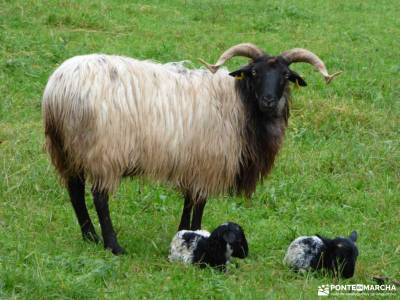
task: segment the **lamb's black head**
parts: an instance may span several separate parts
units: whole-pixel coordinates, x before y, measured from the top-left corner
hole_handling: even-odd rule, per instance
[[[256,96],[260,110],[264,112],[270,110],[279,106],[279,101],[282,96],[285,87],[289,81],[296,82],[301,86],[306,86],[305,81],[296,73],[288,68],[291,63],[302,62],[312,64],[324,77],[328,84],[333,78],[342,72],[329,75],[323,61],[316,55],[307,49],[296,48],[286,51],[277,56],[269,56],[262,50],[253,44],[247,43],[242,43],[234,46],[225,51],[214,65],[209,64],[201,60],[211,72],[215,73],[225,62],[235,56],[242,56],[250,58],[251,62],[244,67],[229,74],[239,79],[246,79],[250,90],[252,87]]]
[[[323,242],[326,248],[324,258],[324,265],[325,267],[334,271],[344,278],[351,278],[354,274],[356,262],[358,255],[358,249],[355,243],[357,239],[357,232],[354,230],[348,238],[338,237],[334,239],[329,239],[319,236],[318,236]]]
[[[224,224],[223,224],[216,228],[211,234],[209,239],[212,240],[218,241],[219,244],[223,246],[226,251],[227,256],[231,256],[240,258],[244,258],[248,256],[248,246],[246,238],[243,229],[236,223],[229,222]]]
[[[256,100],[259,108],[263,113],[275,112],[280,105],[283,109],[284,103],[279,103],[284,91],[289,81],[296,83],[301,86],[306,86],[306,82],[295,72],[289,69],[289,64],[282,56],[273,57],[262,55],[247,65],[229,74],[239,80],[243,80],[243,85],[247,93],[251,93],[250,97]]]

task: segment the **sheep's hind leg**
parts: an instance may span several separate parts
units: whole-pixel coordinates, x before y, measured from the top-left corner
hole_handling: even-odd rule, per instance
[[[94,227],[91,221],[85,202],[85,185],[84,178],[83,174],[79,175],[68,177],[67,183],[67,187],[71,202],[78,220],[81,229],[82,235],[84,240],[90,241],[98,243],[99,242],[99,238],[95,231]]]
[[[124,254],[125,250],[119,245],[117,239],[112,223],[109,211],[108,200],[108,193],[105,191],[98,191],[95,187],[92,191],[94,202],[98,216],[102,232],[104,244],[105,249],[110,249],[113,254],[117,255]]]
[[[197,199],[195,206],[194,204],[193,213],[191,226],[191,230],[200,230],[201,228],[202,219],[204,208],[206,204],[207,200],[204,198],[199,198],[201,199]]]
[[[190,225],[191,215],[193,205],[192,198],[190,195],[190,193],[185,193],[184,198],[185,199],[180,223],[178,230],[188,230],[190,229]]]

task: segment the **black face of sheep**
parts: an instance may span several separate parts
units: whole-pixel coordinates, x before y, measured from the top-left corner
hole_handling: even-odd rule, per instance
[[[253,97],[257,100],[260,111],[267,113],[276,111],[288,81],[294,82],[301,86],[307,86],[306,82],[295,72],[289,69],[289,66],[287,61],[281,57],[269,57],[264,55],[257,59],[253,62],[229,74],[230,75],[240,80],[244,80],[249,90],[253,92]]]
[[[231,247],[232,255],[233,257],[244,258],[248,256],[248,245],[243,229],[239,225],[234,223],[229,222],[224,224],[215,230],[212,234],[220,239],[221,237]]]
[[[229,222],[220,226],[213,231],[209,237],[205,256],[205,260],[209,265],[214,266],[224,265],[229,257],[243,258],[247,257],[249,252],[248,247],[247,241],[245,237],[243,229],[236,223]]]
[[[348,238],[338,237],[334,239],[330,239],[323,237],[317,235],[323,242],[326,248],[325,255],[323,263],[326,268],[332,270],[337,273],[341,276],[345,278],[351,278],[354,274],[356,262],[359,253],[355,243],[357,239],[357,234],[354,230]]]

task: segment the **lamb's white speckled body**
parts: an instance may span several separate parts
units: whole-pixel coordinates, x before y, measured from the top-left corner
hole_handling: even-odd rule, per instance
[[[184,263],[191,264],[193,261],[193,254],[195,250],[200,239],[204,238],[208,238],[211,234],[207,231],[203,230],[192,231],[188,230],[182,230],[177,232],[173,239],[171,243],[170,250],[169,259],[171,262],[175,261],[179,261]],[[189,241],[185,240],[183,236],[187,233],[193,233],[192,239]]]
[[[291,267],[300,271],[305,271],[311,268],[312,262],[319,259],[324,247],[323,241],[316,236],[301,236],[294,240],[290,245],[285,256],[284,261],[287,265]]]

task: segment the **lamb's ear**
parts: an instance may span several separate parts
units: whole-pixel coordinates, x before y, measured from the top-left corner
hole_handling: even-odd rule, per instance
[[[303,78],[297,73],[291,70],[290,71],[288,80],[296,84],[296,85],[303,86],[307,86],[307,84]]]
[[[224,233],[223,236],[224,241],[230,244],[234,242],[235,240],[235,234],[233,232],[229,231],[228,231]]]
[[[228,74],[233,77],[234,77],[239,80],[242,79],[243,79],[249,76],[253,76],[252,73],[252,65],[247,65],[237,70],[230,73]]]
[[[358,237],[358,235],[356,231],[353,231],[350,235],[349,237],[351,241],[352,240],[354,242],[356,242]]]

